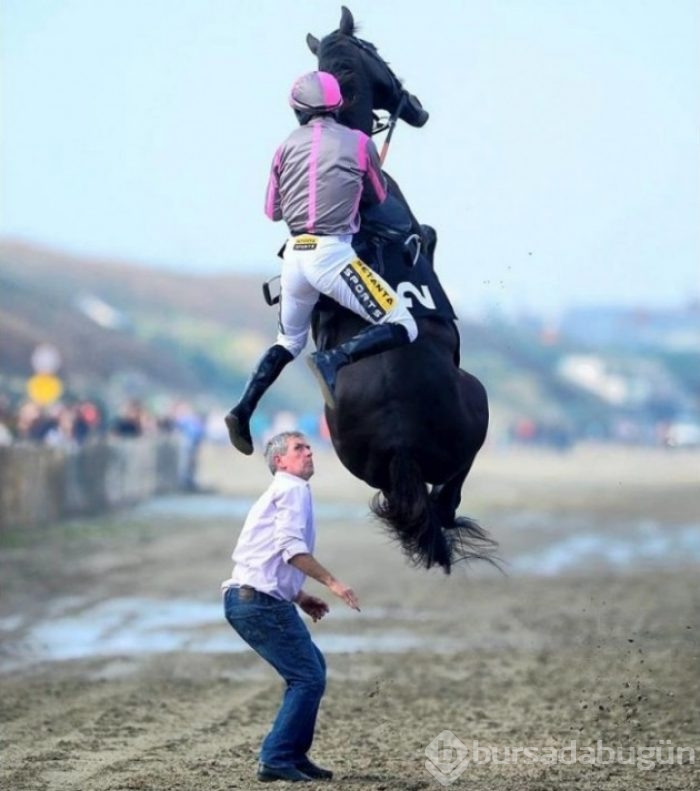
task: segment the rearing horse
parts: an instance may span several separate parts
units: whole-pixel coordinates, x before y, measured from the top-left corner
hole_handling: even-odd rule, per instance
[[[420,335],[412,344],[365,359],[339,370],[336,387],[336,410],[325,409],[333,445],[341,462],[352,474],[381,491],[372,500],[371,510],[389,529],[412,561],[428,568],[438,564],[449,574],[453,562],[467,557],[493,561],[495,542],[471,519],[457,516],[463,484],[486,437],[488,422],[488,403],[485,388],[476,377],[459,369],[459,338],[452,315],[418,315],[416,300],[413,309]],[[339,29],[319,41],[309,34],[306,42],[318,59],[318,67],[337,76],[345,102],[338,117],[342,123],[371,135],[375,121],[374,110],[383,109],[414,126],[422,126],[429,118],[418,100],[407,92],[371,43],[356,38],[353,15],[343,6]],[[366,324],[359,317],[322,297],[314,313],[313,336],[318,349],[333,347],[350,337]],[[403,239],[379,239],[365,220],[353,244],[380,274],[388,262],[406,271],[406,280],[410,282],[411,262],[407,260]],[[413,258],[413,269],[431,273],[435,289],[440,287],[431,267],[435,238],[428,227],[418,225],[395,182],[388,177],[389,191],[409,210],[414,238],[422,237],[422,248]],[[418,302],[428,303],[420,284],[407,286]]]

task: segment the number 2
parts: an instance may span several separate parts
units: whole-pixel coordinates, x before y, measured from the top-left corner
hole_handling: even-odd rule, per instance
[[[409,308],[413,308],[412,296],[424,307],[430,310],[435,310],[436,306],[429,289],[426,285],[421,286],[420,289],[410,282],[406,281],[398,284],[397,291],[406,301]]]

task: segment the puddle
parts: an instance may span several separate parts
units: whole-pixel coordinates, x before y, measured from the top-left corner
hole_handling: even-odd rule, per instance
[[[125,518],[139,519],[158,516],[194,520],[198,519],[229,518],[244,519],[256,498],[234,497],[215,495],[173,495],[154,498],[134,507],[125,514]],[[370,513],[368,507],[352,503],[338,503],[314,500],[314,511],[317,518],[326,520],[367,519]]]
[[[221,608],[210,604],[185,601],[160,602],[140,599],[124,598],[100,603],[73,615],[55,616],[49,621],[39,623],[30,630],[28,639],[37,655],[44,659],[60,660],[84,658],[96,656],[141,653],[155,653],[190,649],[190,643],[196,643],[196,629],[221,620]]]
[[[503,518],[504,527],[518,531],[556,530],[559,535],[549,539],[547,544],[537,550],[509,557],[508,572],[550,576],[588,568],[606,566],[616,569],[630,569],[640,565],[666,566],[700,561],[700,525],[661,525],[652,521],[645,521],[616,526],[615,531],[597,533],[589,529],[590,519],[578,517],[565,518],[519,510]],[[253,503],[253,498],[212,495],[172,495],[155,498],[131,509],[124,518],[141,519],[157,516],[193,520],[224,518],[244,519]],[[313,505],[319,520],[366,520],[370,517],[367,507],[358,504],[321,501]]]
[[[583,570],[601,566],[619,570],[654,566],[665,567],[700,561],[700,525],[662,526],[649,520],[635,525],[630,525],[627,534],[612,534],[583,531],[552,540],[549,544],[535,551],[510,558],[509,571],[544,576],[555,576],[578,570]]]
[[[44,620],[28,624],[21,615],[9,615],[0,619],[0,670],[15,669],[32,663],[102,657],[129,658],[169,652],[239,653],[250,650],[225,623],[220,600],[202,601],[183,599],[155,600],[136,597],[126,597],[95,603],[77,596],[49,599],[44,610]],[[556,576],[604,567],[619,571],[651,567],[664,568],[700,562],[700,524],[664,525],[648,520],[615,525],[613,530],[590,531],[591,522],[578,517],[564,520],[545,515],[519,513],[513,517],[518,523],[505,522],[506,530],[534,537],[528,548],[506,557],[508,574]],[[396,653],[415,650],[434,654],[458,650],[464,646],[454,639],[419,635],[413,627],[419,622],[440,620],[445,614],[398,607],[363,608],[362,621],[383,622],[383,628],[353,635],[355,613],[337,608],[313,636],[322,650],[328,654],[361,652]],[[169,516],[187,519],[244,518],[253,501],[249,498],[180,495],[156,498],[131,510],[126,518],[139,519]],[[364,506],[327,502],[315,505],[319,518],[330,520],[368,518]]]
[[[238,653],[250,650],[235,634],[225,622],[221,603],[183,600],[158,601],[133,597],[110,600],[87,607],[73,597],[54,601],[54,614],[50,619],[34,625],[22,635],[16,651],[0,660],[0,666],[7,670],[30,663],[116,656],[129,656],[180,651],[200,653]],[[437,653],[456,649],[454,641],[422,637],[406,629],[383,629],[380,633],[350,634],[342,632],[320,632],[313,635],[320,648],[327,653],[365,652],[395,653],[410,650],[424,650]],[[394,608],[367,608],[362,612],[365,620],[381,621],[386,620],[412,622],[434,618],[433,613]],[[9,648],[8,633],[20,626],[20,621],[4,618],[0,625],[0,633],[4,632],[5,647]],[[339,610],[332,619],[344,622],[346,614]]]
[[[20,615],[13,615],[9,616],[0,618],[0,634],[4,631],[12,631],[18,629],[22,624],[24,618]]]

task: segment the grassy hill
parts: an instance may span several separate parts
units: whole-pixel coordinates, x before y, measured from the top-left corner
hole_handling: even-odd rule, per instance
[[[70,391],[79,396],[97,393],[115,403],[131,388],[148,395],[180,395],[226,405],[240,392],[252,365],[276,334],[277,311],[263,303],[260,276],[185,275],[124,262],[76,257],[33,246],[0,241],[0,381],[16,395],[23,392],[25,381],[32,371],[29,357],[38,343],[49,341],[57,346],[64,362],[60,372]],[[496,343],[483,326],[462,323],[464,365],[487,381],[512,382],[513,361],[506,344]],[[310,404],[321,405],[316,386],[305,365],[292,365],[282,374],[282,387],[272,388],[264,403],[267,408],[308,409]],[[523,367],[517,378],[515,402],[550,403],[539,382]],[[492,388],[492,399],[500,399]]]
[[[277,311],[263,303],[260,276],[188,275],[115,261],[86,259],[9,241],[0,242],[0,391],[19,398],[32,371],[30,360],[34,347],[48,340],[58,348],[64,361],[60,372],[70,396],[98,398],[114,405],[127,395],[187,397],[204,406],[228,407],[238,396],[254,362],[276,335]],[[583,434],[589,426],[605,426],[622,417],[650,422],[694,402],[687,396],[693,385],[681,373],[689,367],[685,359],[663,356],[658,350],[644,354],[617,349],[612,338],[607,347],[592,348],[581,340],[545,339],[536,324],[492,320],[487,324],[460,322],[462,367],[477,375],[486,385],[491,402],[494,432],[501,435],[509,424],[523,416],[547,425],[566,425]],[[618,407],[560,374],[560,361],[575,354],[592,354],[616,376],[624,378],[631,400]],[[264,409],[320,410],[322,404],[314,380],[304,364],[290,365],[263,402]],[[650,392],[645,403],[633,402],[639,390]]]
[[[230,401],[243,384],[251,366],[276,333],[277,312],[263,302],[260,277],[211,275],[191,276],[120,262],[80,258],[18,243],[2,242],[0,246],[0,373],[6,386],[15,391],[32,372],[30,356],[37,344],[49,341],[59,349],[63,361],[61,375],[73,390],[103,390],[127,379],[148,393],[160,392],[193,397],[205,394],[213,400]],[[283,399],[289,405],[309,399],[314,385],[302,366],[293,366],[286,375],[292,397]]]

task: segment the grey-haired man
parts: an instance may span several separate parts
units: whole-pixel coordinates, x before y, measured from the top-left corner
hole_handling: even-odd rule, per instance
[[[326,666],[323,655],[314,643],[294,604],[317,621],[328,612],[328,605],[322,600],[304,592],[302,588],[307,575],[324,584],[350,607],[359,610],[357,597],[352,589],[337,579],[314,558],[315,528],[309,480],[314,472],[312,451],[304,435],[297,432],[285,432],[274,437],[267,445],[265,458],[274,477],[272,483],[251,508],[232,555],[235,564],[232,576],[222,584],[226,619],[238,634],[283,677],[287,685],[282,703],[272,728],[263,741],[257,778],[266,782],[278,780],[297,782],[332,778],[332,772],[316,765],[307,757],[312,743],[318,709],[325,689]]]

